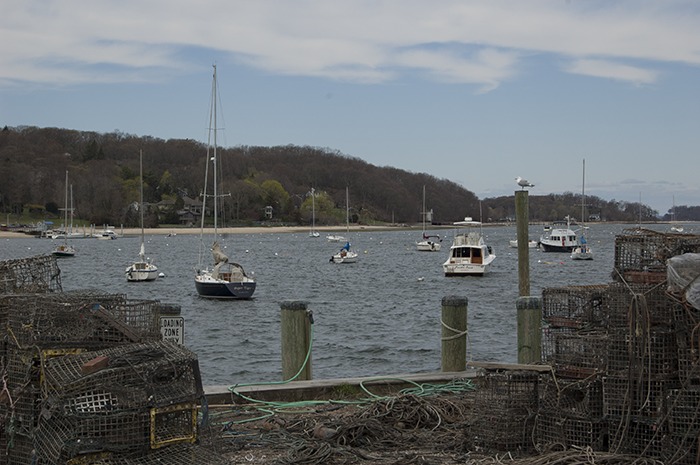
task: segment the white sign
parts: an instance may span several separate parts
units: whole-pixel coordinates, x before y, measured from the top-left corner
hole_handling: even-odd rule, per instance
[[[174,316],[160,316],[162,340],[169,341],[184,345],[184,317]]]

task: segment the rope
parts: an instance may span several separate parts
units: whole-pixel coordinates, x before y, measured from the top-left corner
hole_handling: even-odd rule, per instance
[[[468,335],[468,330],[460,331],[456,329],[449,326],[441,319],[440,322],[442,326],[455,334],[451,336],[447,337],[442,337],[441,340],[443,341],[447,341],[456,339],[463,336]]]

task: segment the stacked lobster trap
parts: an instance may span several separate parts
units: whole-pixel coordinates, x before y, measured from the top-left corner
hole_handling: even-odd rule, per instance
[[[591,446],[596,450],[660,458],[668,463],[695,463],[700,429],[700,307],[700,290],[687,298],[689,285],[694,282],[700,286],[700,235],[668,234],[644,229],[624,230],[615,240],[615,264],[611,284],[544,289],[542,299],[543,321],[543,360],[552,366],[554,376],[542,382],[535,438],[539,445]],[[683,281],[676,278],[679,269],[685,270]]]
[[[194,450],[198,437],[198,405],[204,396],[197,357],[183,346],[162,340],[160,326],[160,302],[128,299],[125,295],[91,291],[49,292],[43,293],[0,293],[0,324],[5,334],[1,348],[0,423],[0,462],[10,465],[85,464],[226,463],[214,458],[202,460],[208,454]],[[170,460],[172,451],[178,451],[179,460]]]

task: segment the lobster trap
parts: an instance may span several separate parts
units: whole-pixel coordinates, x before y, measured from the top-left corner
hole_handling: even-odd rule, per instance
[[[534,372],[518,371],[504,373],[488,372],[474,380],[478,388],[475,394],[474,411],[475,421],[473,425],[475,446],[488,451],[526,451],[532,448],[532,434],[534,426],[534,413],[537,409],[538,395],[539,374]]]
[[[623,230],[621,235],[616,236],[613,280],[630,283],[657,284],[666,280],[666,261],[672,257],[688,253],[700,253],[700,236],[688,234],[665,233],[643,228]]]
[[[159,340],[161,336],[156,301],[130,301],[119,295],[84,293],[60,293],[56,294],[34,294],[8,295],[0,298],[0,308],[7,312],[7,329],[9,346],[24,349],[35,347],[44,348],[80,348],[91,350],[124,344]]]
[[[592,285],[588,286],[577,286],[554,288],[545,288],[542,292],[542,318],[551,327],[556,327],[582,329],[601,326],[605,323],[605,319],[608,313],[607,304],[607,285]]]
[[[56,259],[53,255],[43,255],[33,257],[0,261],[0,295],[5,294],[23,294],[38,293],[61,292],[62,288],[61,286],[60,273]]]
[[[569,328],[543,328],[543,343],[542,350],[543,360],[552,366],[558,376],[563,376],[571,378],[587,378],[593,375],[605,373],[607,369],[609,346],[609,335],[603,330],[573,330]]]

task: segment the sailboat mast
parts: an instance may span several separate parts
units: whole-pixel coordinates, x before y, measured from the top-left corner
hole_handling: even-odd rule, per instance
[[[144,216],[143,193],[143,180],[142,157],[142,150],[140,150],[140,203],[139,208],[140,212],[141,234],[141,239],[142,247],[145,241],[144,228]]]
[[[65,186],[65,194],[64,217],[64,234],[65,242],[67,242],[68,234],[68,192],[69,188],[68,181],[68,172],[66,169]]]
[[[581,215],[581,221],[583,225],[585,221],[584,217],[585,207],[585,157],[583,160],[583,165],[582,186],[582,194]]]
[[[349,233],[349,197],[348,188],[346,185],[346,233],[350,234]]]
[[[217,186],[217,111],[217,85],[216,65],[213,65],[214,69],[213,90],[213,145],[213,175],[214,215],[214,238],[217,239],[218,235],[218,231],[217,227],[218,223],[218,209]]]
[[[422,213],[422,223],[423,235],[425,235],[426,225],[426,205],[425,188],[425,184],[423,187],[423,192]]]

